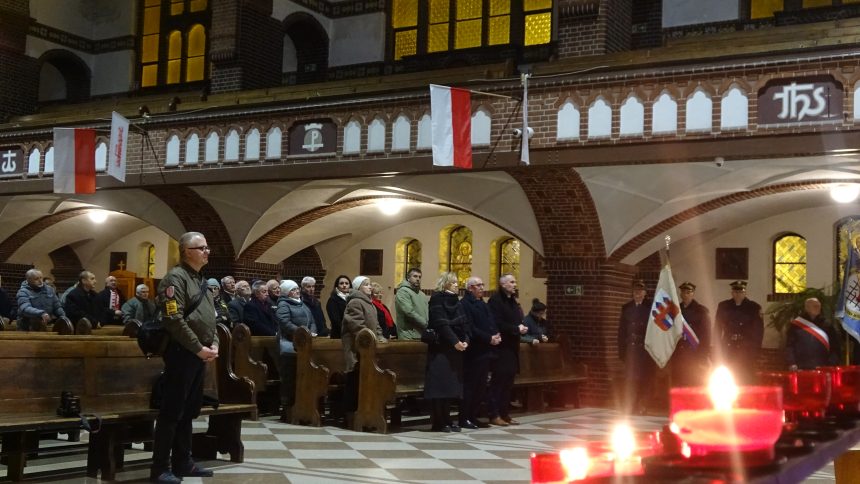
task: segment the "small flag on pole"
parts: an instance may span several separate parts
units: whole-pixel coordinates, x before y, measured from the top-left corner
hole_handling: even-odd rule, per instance
[[[431,108],[431,124],[433,164],[437,166],[452,166],[468,169],[472,168],[471,129],[471,96],[468,90],[430,84]]]
[[[126,158],[129,124],[129,120],[116,112],[112,112],[112,120],[107,169],[107,173],[121,182],[125,182],[126,166]]]
[[[854,233],[850,233],[848,239],[848,253],[844,270],[843,282],[837,303],[836,316],[841,319],[841,324],[847,333],[860,343],[860,273],[860,258],[854,243]]]
[[[92,194],[96,192],[95,175],[95,131],[91,129],[54,128],[54,192],[59,193]]]
[[[679,305],[680,301],[671,271],[670,265],[667,261],[661,270],[646,331],[645,348],[660,368],[664,368],[669,361],[679,340],[684,336],[693,347],[697,347],[699,341],[695,333],[685,320]]]

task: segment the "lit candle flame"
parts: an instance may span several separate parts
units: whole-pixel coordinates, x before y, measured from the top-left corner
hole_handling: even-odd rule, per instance
[[[559,452],[559,457],[566,476],[566,481],[572,481],[585,479],[588,475],[590,464],[590,460],[588,454],[587,449],[583,447],[578,447],[571,449],[564,449]]]
[[[633,432],[629,425],[622,423],[623,424],[618,424],[614,427],[611,439],[613,452],[616,460],[623,461],[628,459],[634,454],[636,445]]]
[[[725,411],[730,410],[737,399],[739,394],[739,390],[730,371],[724,366],[720,366],[714,370],[709,380],[708,389],[710,397],[715,409],[719,411]]]

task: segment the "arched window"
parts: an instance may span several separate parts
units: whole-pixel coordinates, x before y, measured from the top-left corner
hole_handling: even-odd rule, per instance
[[[465,282],[471,275],[472,268],[473,238],[471,229],[461,225],[452,225],[444,228],[440,233],[440,272],[452,272],[456,273],[461,287],[465,287]]]
[[[588,138],[608,137],[611,135],[612,117],[612,109],[602,96],[599,96],[588,110]]]
[[[502,237],[493,241],[490,248],[490,277],[488,289],[493,290],[498,289],[498,281],[502,274],[510,273],[519,280],[520,253],[520,241],[511,237]]]
[[[799,235],[790,233],[779,237],[774,241],[774,247],[773,272],[774,276],[773,293],[778,294],[792,294],[801,292],[806,289],[807,271],[806,265],[807,255],[807,244],[805,239]]]
[[[367,131],[368,141],[367,152],[383,152],[385,147],[386,127],[385,123],[381,118],[376,118],[369,124]]]
[[[249,161],[254,161],[260,159],[260,134],[258,129],[253,128],[246,134],[244,160]]]
[[[580,114],[578,108],[570,101],[566,101],[559,110],[557,116],[557,140],[573,140],[579,138],[580,126]]]
[[[414,55],[496,45],[535,45],[546,44],[552,41],[553,0],[527,0],[515,3],[509,0],[433,0],[419,2],[415,0],[392,0],[389,30],[393,44],[390,51],[395,60]]]
[[[271,128],[267,134],[266,147],[266,159],[279,159],[281,156],[282,133],[280,128],[276,126]]]
[[[420,119],[418,123],[417,144],[416,148],[419,150],[424,149],[431,149],[431,138],[432,134],[431,127],[431,116],[428,114],[424,114]]]
[[[147,252],[147,260],[146,273],[148,278],[155,278],[156,254],[156,249],[154,245],[149,245]]]
[[[145,88],[168,84],[201,81],[206,78],[207,27],[210,23],[211,16],[207,0],[143,0],[139,23],[138,62],[140,86]]]
[[[200,143],[198,135],[194,133],[189,136],[186,142],[185,160],[185,164],[197,164],[199,161],[199,151]]]
[[[412,238],[403,238],[397,242],[395,250],[396,258],[395,264],[394,285],[398,284],[405,279],[407,272],[410,268],[421,268],[422,256],[422,246],[419,240]]]
[[[625,100],[620,109],[620,135],[625,136],[631,136],[642,135],[644,132],[644,107],[641,101],[636,96],[632,95]]]
[[[686,106],[686,131],[710,131],[712,127],[712,101],[707,93],[698,88],[695,93],[687,99]]]
[[[39,173],[40,167],[40,163],[41,153],[38,148],[34,148],[30,153],[28,159],[28,164],[27,171],[28,175],[34,175]]]
[[[745,94],[737,87],[732,87],[724,96],[721,101],[721,129],[742,129],[748,127],[748,100]]]
[[[205,157],[204,159],[205,163],[216,163],[219,158],[219,149],[220,139],[217,133],[213,131],[207,136],[205,144]]]
[[[101,142],[97,144],[95,152],[95,168],[97,172],[103,172],[106,170],[107,158],[107,143]]]
[[[409,118],[405,115],[398,116],[393,125],[392,132],[392,151],[408,151],[410,146],[411,128],[411,124]]]
[[[361,142],[361,129],[360,125],[357,121],[353,120],[347,123],[344,129],[343,142],[343,154],[352,154],[359,153]]]
[[[46,174],[50,174],[54,172],[54,150],[53,146],[49,148],[45,153],[44,168],[43,172]]]
[[[677,103],[668,92],[663,92],[652,105],[652,133],[656,134],[663,133],[673,133],[677,131]]]
[[[234,129],[229,131],[225,139],[225,161],[237,161],[239,158],[239,146],[240,138],[238,132]]]
[[[179,164],[180,154],[180,141],[178,135],[172,135],[168,140],[166,145],[166,149],[165,166],[176,166]]]
[[[471,144],[474,146],[486,146],[490,144],[491,130],[491,118],[488,112],[483,108],[478,108],[473,115],[471,121]]]

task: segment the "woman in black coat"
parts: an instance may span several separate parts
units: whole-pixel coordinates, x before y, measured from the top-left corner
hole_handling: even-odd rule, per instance
[[[335,281],[335,285],[329,298],[326,305],[326,310],[331,326],[329,337],[332,339],[341,339],[341,334],[342,322],[346,308],[347,302],[346,300],[350,292],[351,284],[351,280],[346,275],[339,275]]]
[[[463,392],[463,355],[468,345],[469,337],[465,313],[458,299],[458,278],[454,272],[443,273],[437,284],[436,290],[430,298],[428,327],[436,333],[436,342],[428,345],[427,363],[425,377],[424,397],[431,402],[431,430],[445,432],[460,432],[460,427],[452,422],[450,415],[450,403],[452,399],[461,399]]]

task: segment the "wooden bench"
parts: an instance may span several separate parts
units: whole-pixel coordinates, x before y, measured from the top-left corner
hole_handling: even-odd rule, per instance
[[[279,390],[280,378],[278,367],[279,350],[277,338],[272,336],[251,336],[249,328],[243,324],[239,324],[234,328],[232,350],[234,354],[232,362],[235,374],[254,381],[257,395],[257,401],[260,411],[264,413],[278,413],[280,402]]]
[[[355,415],[353,429],[357,431],[373,430],[386,433],[389,423],[386,417],[386,410],[390,415],[390,425],[400,425],[401,408],[398,404],[398,398],[423,394],[427,349],[427,345],[416,341],[393,341],[378,345],[374,332],[363,330],[357,336],[356,344],[360,357],[359,396],[359,407]],[[557,391],[559,406],[571,401],[578,407],[578,384],[587,380],[586,366],[571,362],[569,340],[562,335],[558,341],[533,345],[522,343],[519,350],[520,370],[514,382],[515,388],[526,389],[525,408],[530,411],[543,411],[545,404],[545,392],[551,389]]]
[[[151,441],[154,422],[158,412],[149,408],[152,385],[163,369],[162,360],[143,358],[135,340],[121,336],[84,336],[29,333],[3,333],[0,337],[3,350],[0,354],[0,377],[10,383],[0,398],[0,436],[2,443],[0,454],[6,458],[9,479],[16,481],[23,479],[26,456],[39,450],[39,436],[44,432],[68,432],[80,429],[81,419],[58,417],[56,411],[60,403],[60,391],[70,391],[80,397],[82,411],[88,422],[99,431],[91,434],[88,447],[87,474],[94,478],[100,473],[103,480],[114,480],[116,471],[122,467],[125,443]],[[210,459],[217,457],[217,452],[229,452],[233,461],[242,462],[241,421],[246,418],[256,418],[253,383],[232,374],[229,363],[230,336],[225,327],[218,327],[222,344],[221,357],[207,367],[207,386],[214,389],[220,401],[219,408],[204,408],[203,415],[209,416],[209,427],[205,434],[194,434],[193,450],[196,457]]]

